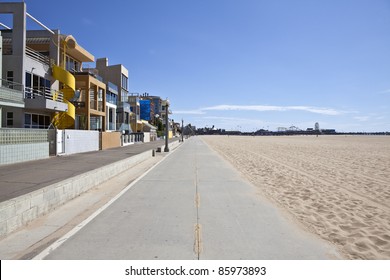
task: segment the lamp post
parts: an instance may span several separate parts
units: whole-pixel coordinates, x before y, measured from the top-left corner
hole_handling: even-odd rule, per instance
[[[183,133],[184,135],[184,122],[182,118],[182,125],[181,130],[182,142],[184,142]]]
[[[169,126],[168,119],[168,113],[169,101],[168,98],[165,102],[165,127],[165,145],[164,152],[169,152],[168,141]]]

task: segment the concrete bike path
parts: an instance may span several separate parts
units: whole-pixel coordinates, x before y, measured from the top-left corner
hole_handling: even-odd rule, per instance
[[[81,224],[76,234],[64,236],[61,241],[48,248],[36,258],[57,259],[240,259],[332,259],[340,257],[335,249],[329,244],[306,232],[289,220],[274,206],[256,193],[256,188],[245,180],[233,167],[212,150],[199,137],[192,137],[136,182],[128,187],[127,191],[89,222]]]

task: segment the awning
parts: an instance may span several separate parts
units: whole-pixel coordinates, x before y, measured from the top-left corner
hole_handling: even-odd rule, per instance
[[[145,120],[141,120],[143,125],[144,125],[152,129],[157,130],[157,127],[154,126],[149,123]]]

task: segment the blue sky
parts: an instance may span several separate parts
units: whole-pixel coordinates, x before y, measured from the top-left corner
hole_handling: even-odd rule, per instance
[[[123,64],[130,70],[129,87],[131,92],[148,93],[170,99],[173,119],[201,127],[212,127],[250,131],[263,128],[272,130],[293,125],[305,129],[319,121],[321,128],[333,128],[339,131],[390,131],[390,0],[293,0],[132,0],[126,1],[112,0],[103,5],[98,1],[80,1],[68,0],[66,8],[63,1],[26,0],[28,12],[51,28],[60,29],[62,33],[75,35],[77,42],[97,57],[108,57],[110,64]]]

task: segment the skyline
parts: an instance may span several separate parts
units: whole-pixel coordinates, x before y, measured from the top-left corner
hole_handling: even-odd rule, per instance
[[[315,122],[320,123],[321,128],[332,128],[339,132],[363,132],[390,131],[390,77],[388,67],[390,63],[390,2],[385,0],[305,1],[264,1],[248,0],[240,1],[226,0],[194,1],[166,0],[126,1],[112,0],[109,5],[99,5],[91,1],[67,1],[68,7],[78,7],[71,13],[61,13],[62,8],[48,0],[26,1],[28,12],[48,27],[74,36],[80,45],[93,54],[96,58],[107,57],[110,65],[123,64],[129,71],[129,92],[147,93],[170,99],[173,120],[200,127],[214,127],[229,130],[253,131],[264,128],[277,131],[277,127],[297,126],[302,129],[313,127]],[[41,29],[38,25],[28,20],[28,28]],[[1,16],[0,22],[9,24],[9,18]]]

